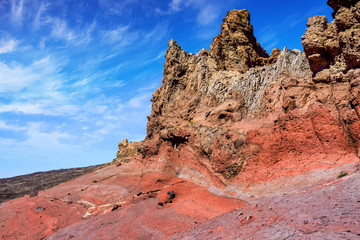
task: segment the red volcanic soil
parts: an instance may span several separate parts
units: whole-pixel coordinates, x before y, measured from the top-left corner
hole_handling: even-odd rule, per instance
[[[0,236],[4,239],[42,239],[46,237],[50,239],[118,239],[132,239],[142,237],[159,239],[169,236],[174,233],[183,231],[201,222],[219,215],[247,205],[245,201],[216,195],[208,191],[203,187],[179,178],[174,174],[155,172],[145,172],[134,162],[118,167],[113,165],[44,191],[31,198],[27,196],[3,203],[0,207]],[[175,193],[175,198],[169,199],[167,192],[171,190]]]
[[[295,178],[281,178],[257,187],[258,192],[266,188],[263,196],[243,197],[247,201],[213,194],[207,186],[201,186],[180,178],[175,174],[159,172],[144,172],[139,162],[135,160],[117,167],[113,165],[44,191],[33,197],[27,196],[3,203],[0,207],[0,236],[4,239],[163,239],[284,239],[310,239],[327,237],[331,239],[355,239],[360,237],[359,225],[360,221],[360,173],[354,164],[328,170],[317,170],[310,174],[299,175]],[[286,194],[277,190],[298,180],[296,191],[288,189]],[[337,178],[341,169],[347,169],[348,176]],[[169,199],[168,191],[175,192],[175,198]],[[312,181],[317,183],[311,185]]]
[[[293,194],[280,194],[276,196],[266,197],[254,199],[249,206],[227,213],[204,222],[183,233],[178,233],[173,235],[168,239],[360,239],[360,173],[356,172],[343,178],[335,180],[326,184],[317,186],[313,189]]]

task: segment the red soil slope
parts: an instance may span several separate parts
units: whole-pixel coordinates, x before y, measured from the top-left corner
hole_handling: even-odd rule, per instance
[[[52,239],[117,239],[120,235],[120,239],[132,239],[143,236],[159,239],[180,231],[184,231],[200,222],[230,211],[247,205],[245,201],[219,196],[209,192],[205,188],[171,174],[156,172],[147,172],[134,162],[118,167],[113,165],[44,191],[32,198],[28,196],[3,203],[0,207],[0,236],[4,239],[41,239],[50,235]],[[177,195],[171,201],[166,193],[171,190]],[[51,236],[55,231],[59,231],[55,235]]]

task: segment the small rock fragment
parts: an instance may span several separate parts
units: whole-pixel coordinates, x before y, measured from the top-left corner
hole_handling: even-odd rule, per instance
[[[38,192],[36,191],[34,191],[30,193],[30,198],[33,197],[37,196],[38,194]]]
[[[122,206],[117,204],[116,204],[112,207],[111,211],[115,211],[116,210],[120,207]]]
[[[169,199],[171,199],[175,198],[175,194],[174,191],[171,190],[167,192],[167,193],[169,197]]]
[[[35,209],[38,211],[42,211],[46,209],[45,208],[41,206],[39,206]]]
[[[244,141],[241,139],[236,139],[234,142],[234,147],[237,149],[244,145]]]

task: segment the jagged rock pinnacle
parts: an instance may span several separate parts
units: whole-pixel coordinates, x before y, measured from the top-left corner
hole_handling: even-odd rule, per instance
[[[253,33],[253,28],[250,22],[250,15],[247,9],[242,10],[237,10],[229,11],[223,21],[220,34],[216,37],[214,39],[210,47],[210,54],[216,61],[220,69],[229,70],[235,70],[244,73],[250,68],[255,66],[264,65],[264,59],[269,57],[265,50],[257,43]]]

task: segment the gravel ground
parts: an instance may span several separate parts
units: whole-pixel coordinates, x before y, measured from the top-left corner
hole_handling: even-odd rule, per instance
[[[236,210],[207,221],[194,227],[183,233],[173,235],[170,239],[360,239],[360,173],[356,172],[345,177],[297,194],[273,196],[254,199],[251,205],[248,207]]]

